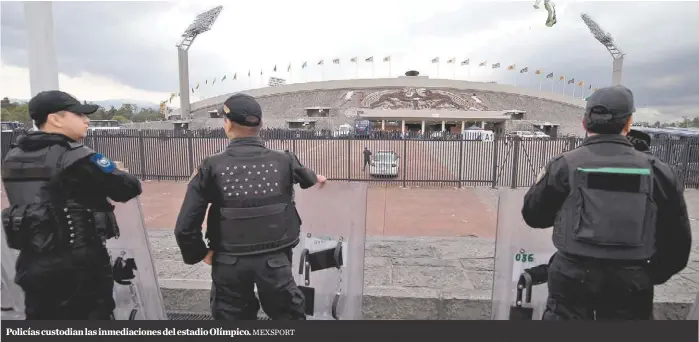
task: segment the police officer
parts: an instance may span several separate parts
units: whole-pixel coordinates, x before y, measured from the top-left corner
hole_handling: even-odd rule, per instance
[[[551,260],[548,271],[549,296],[543,320],[652,320],[653,286],[664,283],[687,265],[691,244],[691,231],[681,183],[669,166],[648,153],[636,151],[625,135],[629,132],[635,110],[632,92],[624,86],[613,86],[597,90],[588,98],[583,124],[589,135],[578,148],[558,156],[542,169],[524,199],[522,215],[528,225],[535,228],[547,228],[553,226],[553,242],[558,251]]]
[[[293,198],[293,184],[299,184],[303,190],[318,183],[322,185],[327,179],[302,166],[293,153],[267,149],[259,135],[262,122],[262,111],[257,101],[248,95],[236,94],[227,99],[219,111],[224,120],[224,130],[231,142],[224,151],[206,158],[195,172],[189,183],[187,192],[176,223],[175,235],[185,263],[194,264],[203,261],[212,266],[211,310],[215,320],[255,320],[261,304],[264,311],[271,319],[305,320],[305,298],[292,278],[291,261],[291,249],[299,242],[301,221],[296,210]],[[209,243],[208,248],[202,238],[202,225],[209,203],[206,237]],[[258,287],[259,303],[254,293],[254,285]]]
[[[141,185],[138,179],[117,169],[110,160],[78,142],[87,135],[89,116],[99,108],[95,105],[82,104],[69,94],[59,91],[45,91],[36,95],[28,103],[29,113],[39,130],[20,137],[7,155],[2,166],[2,176],[10,206],[3,211],[3,223],[9,247],[20,250],[16,265],[16,283],[23,289],[25,296],[26,316],[28,320],[44,319],[57,320],[113,319],[112,313],[114,309],[112,268],[105,241],[119,234],[113,211],[114,207],[106,198],[121,202],[125,202],[141,194]]]

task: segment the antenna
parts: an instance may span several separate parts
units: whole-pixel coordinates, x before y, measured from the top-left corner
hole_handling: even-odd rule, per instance
[[[595,39],[605,46],[611,55],[613,59],[612,85],[616,85],[621,84],[623,62],[625,54],[619,49],[610,33],[605,33],[603,29],[587,14],[583,13],[581,17],[590,30]]]

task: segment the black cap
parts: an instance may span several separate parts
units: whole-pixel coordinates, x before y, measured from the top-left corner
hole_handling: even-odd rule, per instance
[[[91,104],[83,104],[74,97],[67,93],[56,90],[52,90],[50,91],[44,91],[39,93],[30,100],[28,104],[28,109],[30,116],[33,120],[45,120],[49,114],[66,111],[78,114],[87,115],[92,114],[98,110],[99,106]]]
[[[587,100],[585,115],[590,121],[601,122],[606,122],[627,117],[635,112],[633,94],[631,90],[621,85],[616,85],[608,87],[602,88],[595,91]]]
[[[235,94],[227,99],[219,110],[219,115],[227,117],[230,120],[244,126],[255,127],[260,125],[262,116],[262,111],[258,102],[251,96],[244,94]]]

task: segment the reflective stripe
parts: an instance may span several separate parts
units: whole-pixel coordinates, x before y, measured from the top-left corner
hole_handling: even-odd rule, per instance
[[[584,172],[593,173],[591,172],[603,173],[626,174],[646,175],[650,175],[650,169],[642,168],[611,168],[605,167],[607,168],[578,168],[579,171]]]

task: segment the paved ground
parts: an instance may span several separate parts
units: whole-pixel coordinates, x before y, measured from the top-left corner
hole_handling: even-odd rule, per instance
[[[406,189],[376,186],[370,188],[368,199],[367,234],[373,236],[462,236],[495,237],[495,213],[492,207],[481,199],[491,200],[487,197],[482,197],[476,188],[448,189],[432,189],[416,188]],[[165,181],[143,181],[144,192],[141,198],[147,227],[153,229],[173,229],[186,189],[186,183]]]

